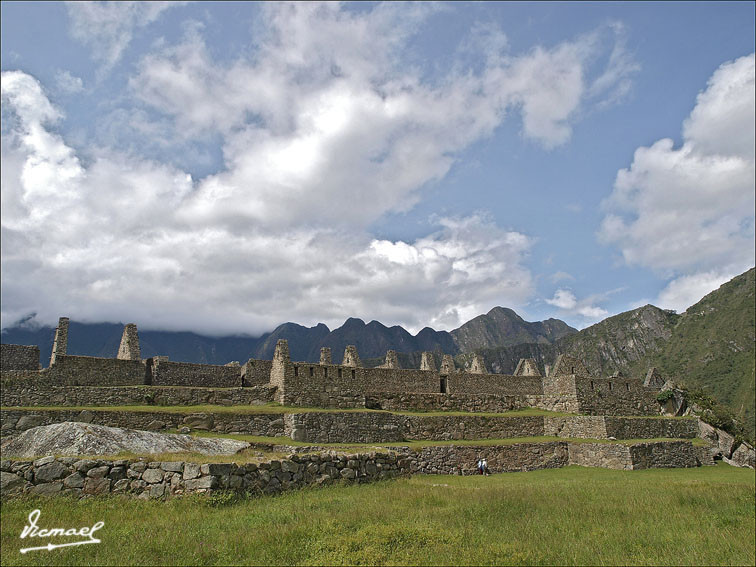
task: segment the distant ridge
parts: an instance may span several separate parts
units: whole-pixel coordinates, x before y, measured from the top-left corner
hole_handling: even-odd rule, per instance
[[[323,322],[310,328],[291,322],[285,323],[258,338],[235,336],[212,338],[188,332],[150,331],[139,331],[142,357],[146,358],[157,355],[168,355],[172,360],[198,363],[223,364],[233,360],[242,362],[250,358],[271,359],[278,339],[288,339],[293,360],[318,362],[321,347],[331,347],[333,360],[339,362],[347,345],[355,344],[362,358],[384,357],[387,350],[408,353],[424,351],[438,351],[454,355],[483,347],[493,347],[528,342],[551,344],[554,340],[578,332],[560,320],[552,319],[542,322],[526,322],[511,309],[496,307],[484,315],[480,315],[451,332],[434,330],[428,327],[413,335],[400,326],[388,327],[377,321],[367,323],[357,318],[350,318],[340,327],[331,331]],[[115,357],[123,328],[122,324],[108,323],[88,324],[72,321],[70,325],[68,353],[92,356]],[[2,343],[39,345],[42,366],[47,366],[54,336],[54,328],[44,327],[32,329],[22,325],[3,330]]]

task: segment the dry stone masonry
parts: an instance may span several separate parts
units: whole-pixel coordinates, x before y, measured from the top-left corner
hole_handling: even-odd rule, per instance
[[[481,355],[474,355],[468,370],[457,369],[452,356],[443,354],[438,368],[433,353],[423,352],[420,369],[401,369],[396,351],[388,351],[384,365],[376,368],[363,368],[356,346],[347,346],[341,365],[332,363],[331,348],[321,348],[319,363],[291,361],[288,341],[279,339],[272,360],[254,360],[222,366],[175,362],[162,355],[142,360],[136,324],[127,324],[115,359],[67,355],[69,318],[61,317],[58,324],[49,368],[39,369],[37,347],[2,345],[2,434],[5,439],[37,426],[72,421],[151,431],[194,430],[255,435],[312,444],[351,443],[379,444],[421,440],[429,443],[467,441],[457,445],[435,445],[348,456],[326,453],[242,465],[146,462],[141,460],[101,461],[48,457],[32,462],[2,461],[3,492],[98,494],[116,492],[144,498],[226,489],[264,493],[331,481],[361,482],[411,473],[470,474],[478,456],[486,456],[492,472],[558,467],[570,464],[627,469],[655,467],[684,467],[711,464],[714,457],[749,464],[753,453],[722,441],[692,418],[663,418],[656,397],[664,381],[654,368],[643,379],[616,374],[608,377],[590,376],[581,360],[561,354],[543,376],[534,359],[521,359],[512,375],[488,374]],[[229,406],[228,411],[170,411],[176,407],[202,404]],[[495,415],[530,408],[562,413]],[[275,411],[261,411],[251,407],[274,402],[287,406]],[[474,445],[469,440],[510,439],[509,443]],[[689,440],[698,436],[709,440],[710,446],[697,446]],[[155,406],[124,411],[107,406]],[[623,443],[623,439],[645,439],[650,441]],[[312,445],[297,447],[297,451],[316,449]],[[526,440],[545,436],[552,440]]]

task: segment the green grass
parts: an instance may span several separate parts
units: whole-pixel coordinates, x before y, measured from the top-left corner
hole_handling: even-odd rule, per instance
[[[222,496],[178,498],[165,502],[130,500],[115,497],[80,500],[19,498],[1,504],[0,560],[3,565],[118,565],[342,564],[677,565],[753,565],[756,558],[754,547],[754,472],[721,464],[716,467],[622,471],[573,467],[563,469],[493,475],[489,477],[425,476],[366,485],[301,490],[274,497],[233,500]],[[30,511],[40,508],[39,527],[83,527],[102,520],[106,525],[98,532],[101,544],[19,554],[19,548],[41,543],[18,539]]]

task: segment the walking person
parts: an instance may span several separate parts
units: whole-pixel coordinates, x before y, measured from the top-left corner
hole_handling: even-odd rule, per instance
[[[486,476],[490,475],[487,464],[487,461],[484,457],[481,462],[482,474],[485,474]]]

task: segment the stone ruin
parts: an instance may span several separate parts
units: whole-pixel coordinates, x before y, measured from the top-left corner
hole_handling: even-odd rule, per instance
[[[512,375],[489,373],[481,353],[474,354],[467,369],[456,367],[453,356],[436,353],[422,352],[420,369],[401,368],[396,351],[388,350],[384,363],[376,368],[364,368],[355,345],[346,346],[341,364],[333,364],[331,348],[322,347],[319,362],[292,361],[287,340],[278,340],[272,360],[249,359],[243,364],[210,365],[171,361],[166,355],[142,358],[136,324],[126,324],[116,358],[77,356],[67,354],[69,319],[64,317],[59,320],[48,368],[40,369],[38,347],[2,344],[2,435],[7,437],[34,427],[74,420],[139,430],[192,429],[294,439],[310,443],[393,443],[409,440],[458,440],[554,437],[554,441],[529,441],[497,445],[448,445],[423,447],[419,454],[409,450],[395,457],[372,457],[347,473],[359,482],[366,466],[377,467],[388,458],[400,470],[411,473],[471,474],[475,453],[486,452],[494,472],[546,468],[571,464],[629,469],[662,466],[696,466],[713,463],[714,448],[693,446],[688,439],[699,435],[700,421],[691,418],[663,417],[656,397],[665,381],[654,368],[643,379],[624,375],[592,376],[580,359],[562,354],[543,374],[535,359],[520,359]],[[153,492],[159,495],[223,487],[227,477],[208,477],[205,489],[180,478]],[[193,413],[191,405],[245,406],[245,412]],[[111,478],[108,489],[145,494],[145,481],[139,480],[135,487]],[[2,474],[21,474],[21,479],[9,478],[31,492],[37,489],[24,479],[24,464]],[[250,406],[275,402],[283,406],[280,413],[248,411]],[[108,406],[155,406],[155,411],[112,411]],[[736,458],[735,445],[718,449],[720,457]],[[548,411],[520,416],[507,412],[530,408]],[[54,479],[40,490],[58,490],[61,482]],[[650,439],[654,442],[624,444],[614,440]],[[184,412],[159,410],[168,406],[187,406]],[[97,411],[65,409],[76,406],[97,406]],[[372,473],[364,478],[385,478]]]

